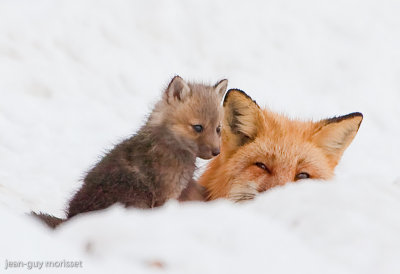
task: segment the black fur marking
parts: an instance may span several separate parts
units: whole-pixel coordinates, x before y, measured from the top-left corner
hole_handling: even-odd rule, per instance
[[[346,115],[330,118],[325,120],[326,125],[329,124],[334,123],[338,123],[344,120],[350,119],[355,117],[359,117],[363,118],[363,117],[362,113],[358,112],[354,112]]]
[[[223,101],[223,104],[224,108],[227,101],[230,94],[230,93],[234,92],[238,92],[245,96],[246,97],[254,102],[258,108],[259,108],[259,107],[256,101],[254,100],[247,94],[243,91],[239,89],[229,89],[226,93],[226,94]]]
[[[221,80],[214,85],[213,87],[215,88],[222,82],[227,80],[228,79],[223,79]]]

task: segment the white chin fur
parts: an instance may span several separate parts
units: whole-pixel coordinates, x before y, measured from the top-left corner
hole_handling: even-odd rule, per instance
[[[229,194],[228,198],[233,201],[236,202],[241,202],[253,199],[258,193],[257,188],[257,184],[254,182],[247,182],[246,184],[240,183],[241,184],[237,183],[234,182]]]

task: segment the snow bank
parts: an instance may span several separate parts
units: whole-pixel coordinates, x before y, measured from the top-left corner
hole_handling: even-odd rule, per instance
[[[399,223],[400,179],[399,168],[400,104],[400,17],[400,3],[388,0],[292,1],[288,0],[260,1],[219,1],[169,0],[165,1],[47,0],[0,0],[0,197],[1,227],[0,268],[7,260],[81,260],[84,267],[73,271],[98,273],[123,272],[151,273],[156,272],[185,273],[331,273],[398,273],[400,249]],[[205,205],[196,203],[182,205],[172,202],[163,208],[152,211],[127,210],[116,206],[107,211],[77,218],[53,233],[23,213],[36,209],[62,217],[66,202],[80,185],[80,178],[106,149],[132,133],[139,127],[163,88],[175,73],[187,79],[214,82],[222,78],[229,78],[229,87],[243,89],[262,105],[294,117],[314,120],[359,111],[365,116],[360,130],[337,169],[337,178],[330,182],[305,182],[271,190],[243,206],[221,201]]]

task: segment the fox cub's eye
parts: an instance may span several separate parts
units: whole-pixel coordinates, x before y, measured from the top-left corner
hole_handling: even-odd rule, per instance
[[[300,172],[302,173],[298,173],[295,177],[295,180],[307,179],[311,177],[310,176],[309,174],[305,172]]]
[[[218,126],[216,129],[217,134],[220,134],[221,132],[221,126]]]
[[[203,126],[201,125],[192,125],[192,127],[197,133],[201,133],[203,130]]]
[[[260,162],[256,162],[255,165],[260,168],[264,170],[269,173],[271,173],[271,172],[266,165]]]

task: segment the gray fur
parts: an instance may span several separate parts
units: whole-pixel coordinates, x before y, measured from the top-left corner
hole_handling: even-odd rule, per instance
[[[193,177],[196,157],[211,158],[215,150],[219,149],[219,135],[214,131],[220,122],[222,110],[220,102],[226,89],[227,80],[221,81],[214,86],[185,83],[180,76],[175,76],[163,94],[162,99],[156,105],[145,125],[133,136],[117,145],[98,162],[87,174],[82,187],[74,196],[69,204],[68,219],[80,213],[107,208],[111,205],[118,202],[126,206],[131,206],[141,208],[150,208],[163,205],[168,199],[177,199]],[[192,125],[193,121],[204,125],[204,131],[200,134],[193,132]]]

